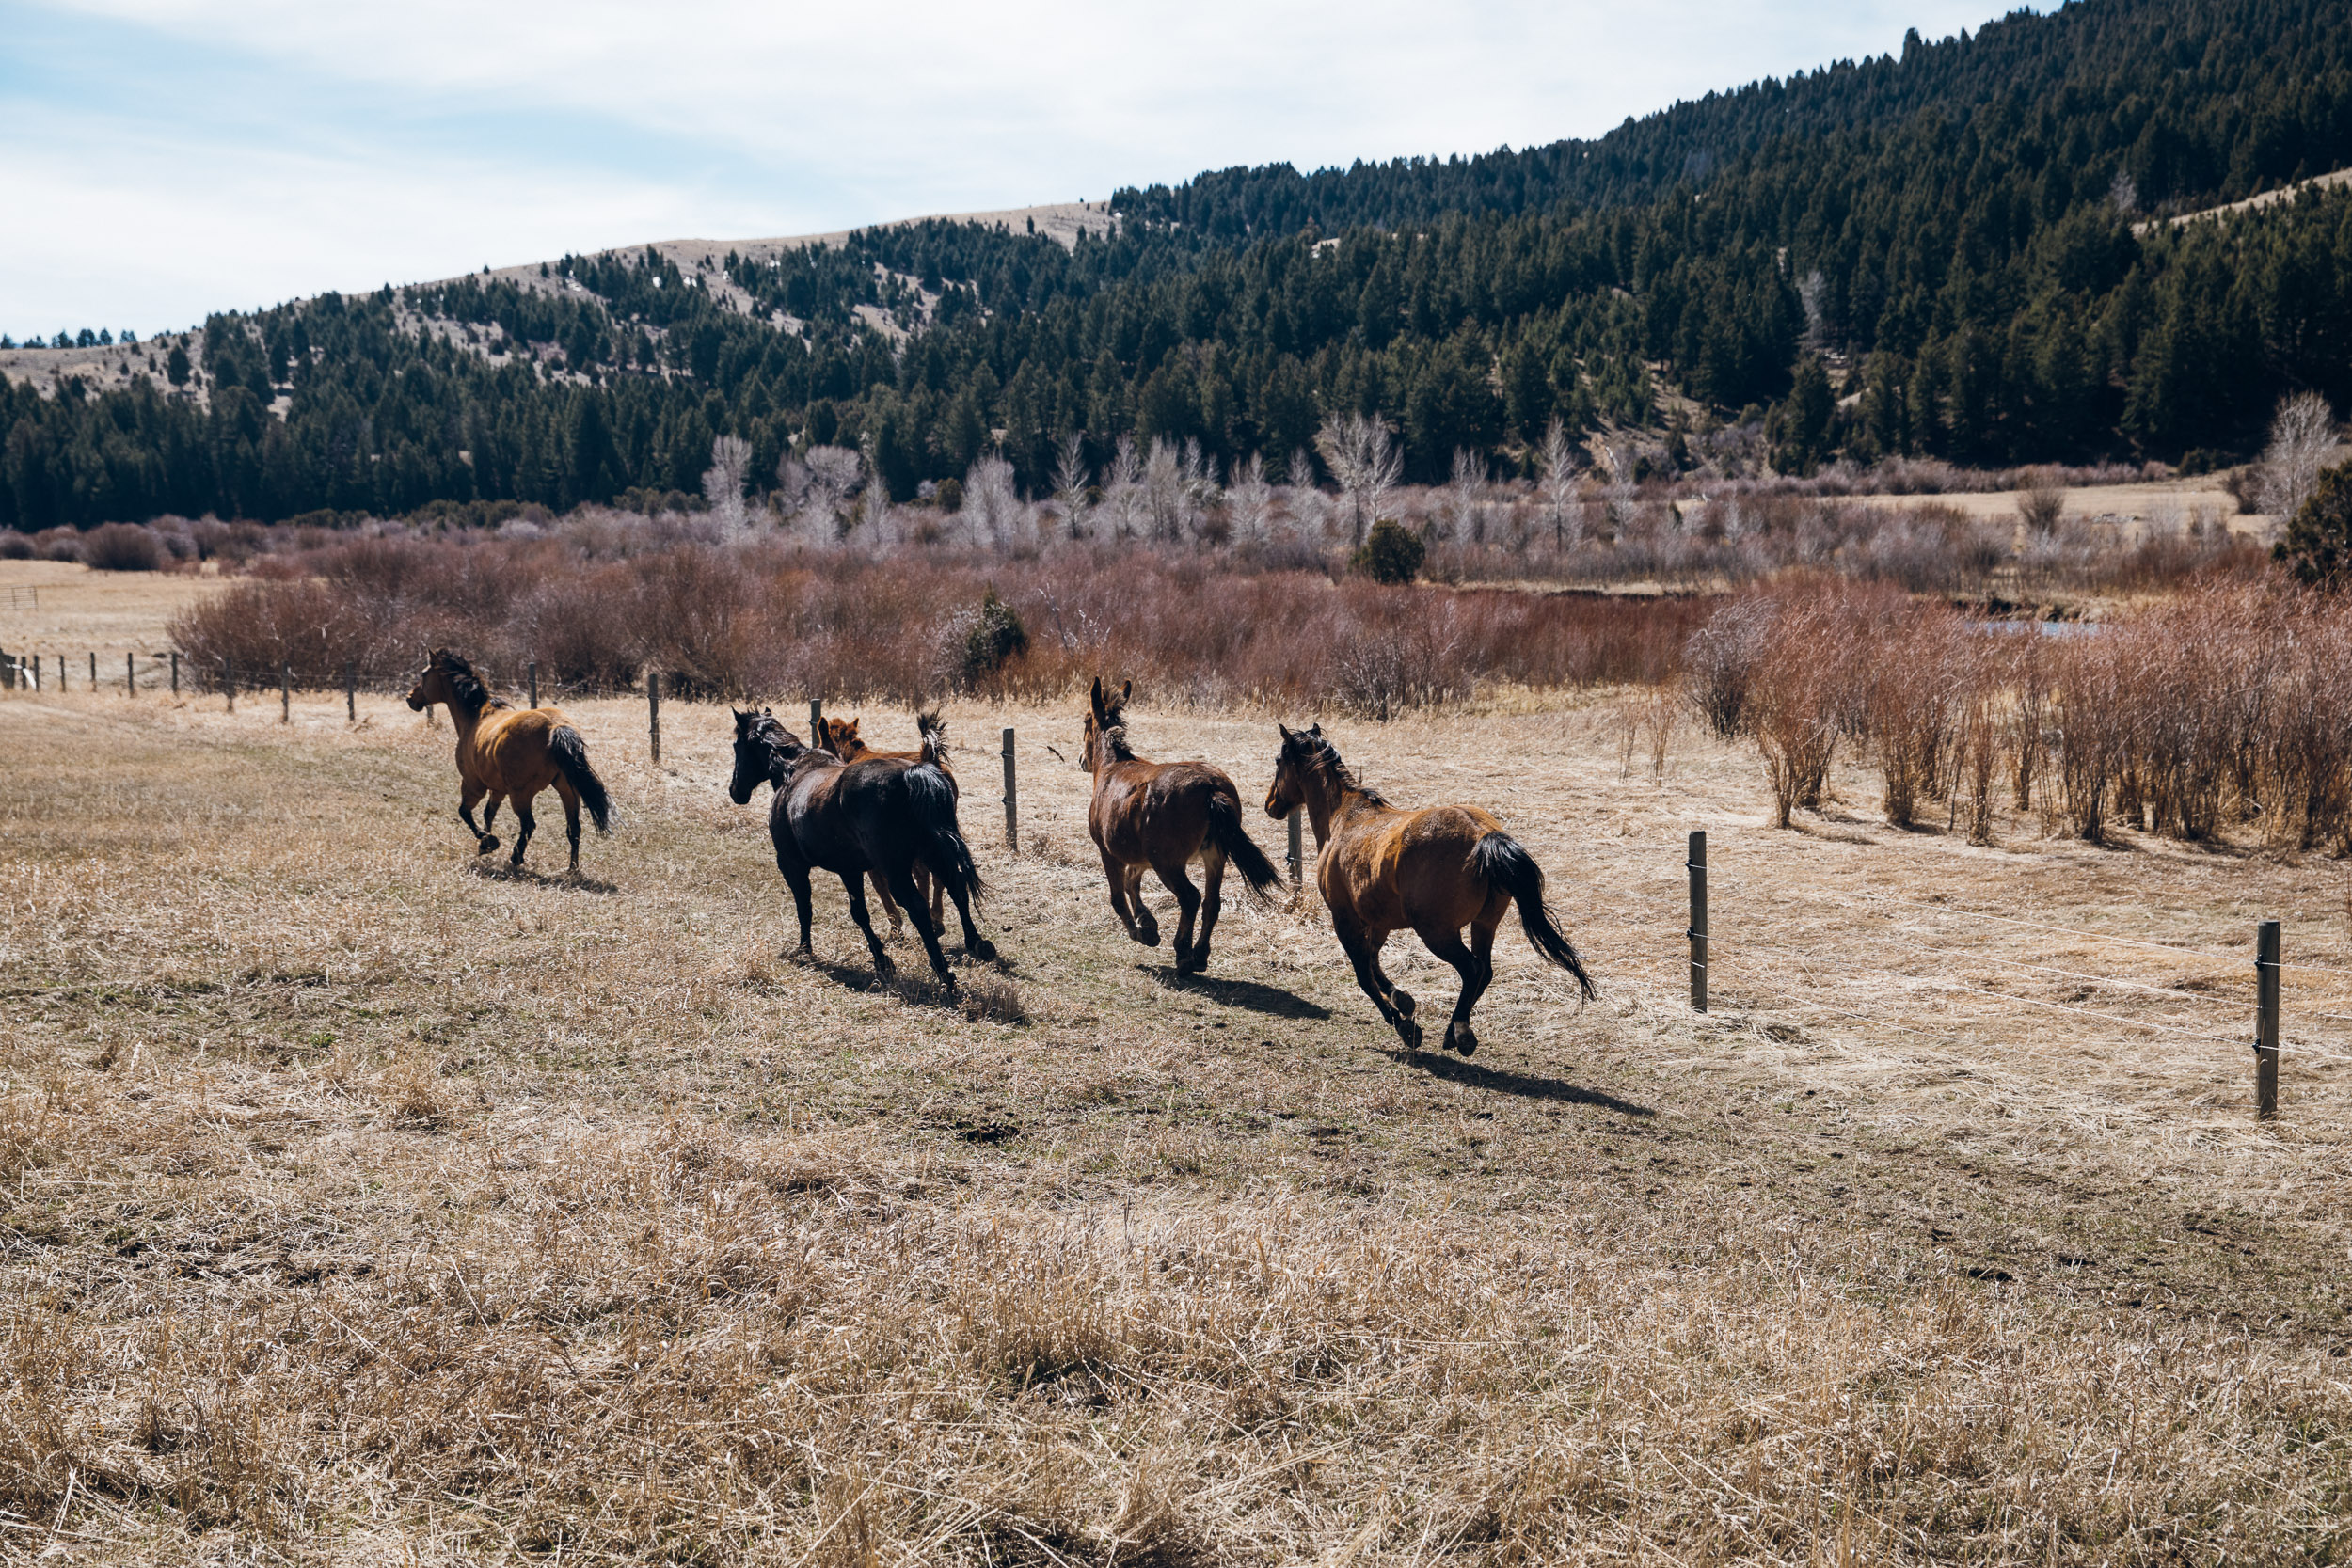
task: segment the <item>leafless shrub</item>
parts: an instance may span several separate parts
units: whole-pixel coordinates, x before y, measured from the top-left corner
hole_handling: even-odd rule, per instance
[[[2055,532],[2064,509],[2064,492],[2050,475],[2038,473],[2030,485],[2020,492],[2017,502],[2018,513],[2029,532],[2040,537]]]
[[[2282,522],[2296,515],[2315,484],[2323,463],[2335,445],[2335,418],[2327,398],[2315,392],[2305,392],[2282,399],[2272,421],[2269,438],[2258,469],[2253,492],[2260,511]]]
[[[82,559],[93,569],[103,571],[155,571],[163,565],[165,553],[157,535],[149,529],[134,524],[107,523],[90,531],[82,541]]]

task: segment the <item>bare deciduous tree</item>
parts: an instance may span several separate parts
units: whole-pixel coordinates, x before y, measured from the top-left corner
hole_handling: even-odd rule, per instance
[[[810,503],[821,511],[821,531],[836,537],[846,535],[850,526],[844,509],[848,499],[857,491],[863,473],[863,461],[857,451],[837,446],[819,446],[809,449],[804,460],[808,478]]]
[[[1144,509],[1142,468],[1132,436],[1121,435],[1117,444],[1111,463],[1104,474],[1104,505],[1112,513],[1116,536],[1120,539],[1132,537],[1137,530]]]
[[[960,515],[973,544],[997,548],[1014,547],[1023,543],[1022,504],[1016,489],[1011,463],[997,455],[985,455],[974,462],[968,468],[962,484],[963,501]]]
[[[1548,423],[1538,456],[1537,486],[1554,532],[1555,550],[1565,550],[1581,542],[1582,520],[1579,512],[1572,537],[1567,516],[1575,499],[1578,483],[1579,451],[1562,420],[1555,415]]]
[[[1228,514],[1235,542],[1263,543],[1270,536],[1273,509],[1273,488],[1266,479],[1263,458],[1255,451],[1232,471],[1227,491]]]
[[[1198,438],[1188,437],[1185,441],[1180,467],[1177,516],[1180,534],[1200,540],[1205,537],[1216,508],[1223,498],[1215,461],[1205,456]]]
[[[2255,493],[2260,509],[2282,524],[2297,514],[2314,487],[2324,461],[2335,444],[2335,423],[2331,407],[2324,395],[2306,391],[2281,400],[2274,417],[2269,440],[2261,461]]]
[[[1090,478],[1084,457],[1083,440],[1079,433],[1073,431],[1064,435],[1058,444],[1057,464],[1052,482],[1054,499],[1069,537],[1076,539],[1086,535],[1087,490]]]
[[[1181,452],[1172,442],[1154,436],[1143,466],[1142,482],[1152,538],[1172,540],[1180,536],[1179,509],[1184,478]]]
[[[744,494],[749,476],[750,446],[739,437],[723,434],[713,440],[710,466],[703,475],[702,487],[713,518],[725,536],[739,536],[746,527]]]
[[[1367,529],[1400,478],[1402,458],[1384,421],[1375,415],[1332,413],[1326,418],[1316,436],[1316,446],[1350,504],[1354,544],[1360,547]]]
[[[1456,448],[1446,490],[1451,531],[1457,536],[1482,542],[1484,537],[1483,498],[1489,479],[1487,459],[1464,448]]]

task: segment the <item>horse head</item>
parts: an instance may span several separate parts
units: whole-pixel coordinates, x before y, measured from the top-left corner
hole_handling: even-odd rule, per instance
[[[1124,740],[1123,708],[1132,691],[1132,679],[1125,682],[1116,697],[1108,696],[1099,675],[1092,684],[1089,709],[1084,724],[1080,763],[1082,770],[1092,771],[1099,766],[1107,745],[1109,757],[1122,759],[1127,755]]]
[[[757,711],[732,710],[735,722],[734,767],[729,787],[730,797],[737,805],[746,804],[762,781],[779,787],[794,760],[807,750],[774,720],[771,709],[763,708]]]
[[[405,700],[412,711],[422,711],[436,703],[450,704],[453,698],[452,664],[455,657],[447,648],[436,648],[428,657],[424,667]]]
[[[1306,801],[1309,774],[1315,769],[1327,752],[1335,762],[1338,755],[1322,735],[1319,723],[1304,731],[1294,731],[1278,723],[1282,741],[1264,805],[1268,816],[1282,819]]]

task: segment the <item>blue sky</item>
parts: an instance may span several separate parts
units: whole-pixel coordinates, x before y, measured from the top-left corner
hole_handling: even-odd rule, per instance
[[[1498,0],[1449,6],[1411,0],[1275,5],[1231,0],[1101,8],[1041,0],[991,6],[905,0],[895,6],[621,0],[0,0],[0,329],[16,337],[98,325],[150,334],[197,324],[207,310],[422,278],[658,238],[789,235],[918,214],[1103,197],[1118,184],[1180,180],[1203,168],[1286,160],[1303,167],[1418,153],[1472,152],[1602,133],[1626,118],[1758,77],[1898,49],[1906,26],[1938,38],[1984,21],[1983,0],[1860,0],[1827,7],[1787,0]]]

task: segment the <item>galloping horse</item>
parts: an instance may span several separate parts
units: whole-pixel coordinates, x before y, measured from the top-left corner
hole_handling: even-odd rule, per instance
[[[878,752],[861,739],[859,719],[821,718],[818,744],[850,764],[876,756],[916,763],[932,760],[953,786],[958,784],[946,759],[945,722],[936,710],[927,710],[915,717],[921,744],[913,752]],[[943,891],[919,863],[913,872],[917,896],[928,900],[933,927],[944,927]],[[871,874],[872,887],[890,923],[894,938],[899,934],[902,923],[901,911],[880,872]]]
[[[490,696],[467,659],[445,648],[435,650],[405,702],[412,710],[422,711],[436,702],[447,705],[457,735],[455,756],[462,781],[460,817],[477,840],[478,854],[490,855],[500,845],[491,829],[501,802],[511,798],[519,826],[509,863],[519,869],[535,825],[531,802],[540,791],[553,786],[564,807],[570,848],[570,872],[579,873],[581,807],[584,802],[599,833],[609,832],[611,807],[607,790],[589,764],[582,737],[559,708],[516,709]],[[474,820],[473,808],[487,794],[481,824]]]
[[[1304,804],[1320,847],[1317,881],[1360,987],[1409,1049],[1419,1050],[1422,1036],[1410,994],[1394,987],[1379,967],[1379,951],[1395,929],[1413,928],[1434,955],[1455,968],[1463,983],[1443,1043],[1466,1056],[1476,1049],[1470,1011],[1492,979],[1493,935],[1507,907],[1516,901],[1526,936],[1540,956],[1570,973],[1588,1000],[1598,994],[1581,960],[1544,904],[1544,875],[1528,852],[1482,809],[1459,806],[1399,810],[1359,781],[1317,725],[1300,733],[1279,726],[1282,740],[1264,810],[1279,819]],[[1472,928],[1470,946],[1459,935],[1466,924]]]
[[[1159,945],[1158,922],[1140,898],[1143,871],[1151,868],[1179,902],[1182,913],[1174,941],[1178,974],[1205,972],[1220,910],[1223,875],[1229,861],[1240,870],[1248,895],[1263,903],[1280,874],[1245,832],[1238,790],[1225,772],[1202,761],[1157,764],[1134,756],[1127,740],[1122,711],[1133,684],[1127,681],[1116,699],[1107,699],[1099,676],[1093,686],[1083,735],[1082,766],[1093,774],[1094,786],[1088,822],[1103,861],[1112,906],[1132,940],[1148,946]],[[1185,868],[1195,857],[1201,863],[1206,895],[1195,890]],[[1193,934],[1197,911],[1200,917],[1197,942]]]
[[[746,804],[763,779],[774,788],[769,824],[777,864],[795,896],[802,954],[811,952],[811,871],[824,869],[841,877],[855,923],[867,941],[877,975],[886,977],[896,971],[872,926],[863,889],[864,878],[879,874],[911,916],[933,970],[951,995],[957,989],[932,923],[914,895],[911,869],[920,863],[946,889],[960,914],[966,956],[985,961],[997,955],[973,924],[971,902],[984,888],[956,823],[954,788],[937,764],[934,742],[928,738],[922,761],[875,757],[850,764],[830,752],[803,746],[766,711],[736,711],[735,766],[729,792],[736,804]]]

